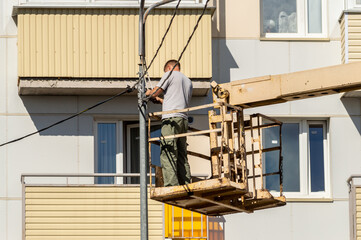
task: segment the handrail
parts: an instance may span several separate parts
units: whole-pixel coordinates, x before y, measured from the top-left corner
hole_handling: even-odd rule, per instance
[[[109,173],[57,173],[53,174],[49,173],[31,174],[26,174],[21,174],[21,183],[24,183],[24,179],[27,177],[140,177],[140,173],[115,173],[117,174]],[[153,174],[152,172],[152,176],[155,176],[154,172]],[[150,176],[150,174],[146,174],[149,176]]]
[[[140,173],[115,173],[117,174],[109,173],[57,173],[53,174],[49,173],[43,173],[37,174],[29,173],[31,174],[26,173],[25,174],[21,174],[21,183],[24,183],[25,178],[30,177],[140,177]],[[198,177],[206,177],[209,175],[196,174],[191,176]],[[154,177],[155,173],[150,174]],[[149,172],[146,176],[150,176]]]
[[[351,183],[354,178],[361,178],[361,174],[354,174],[350,176],[347,180],[348,181],[346,181],[349,187],[350,189],[352,185],[352,183]]]

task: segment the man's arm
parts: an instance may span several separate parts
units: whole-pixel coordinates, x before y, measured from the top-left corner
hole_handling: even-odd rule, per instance
[[[154,101],[152,102],[157,103],[163,104],[163,99],[158,96],[164,93],[163,89],[156,86],[155,88],[154,86],[154,88],[150,90],[150,89],[146,91],[146,96],[152,96],[150,97],[156,101]]]
[[[148,96],[152,95],[153,98],[157,97],[162,94],[163,94],[164,90],[163,92],[163,89],[157,86],[153,88],[154,89],[148,90],[146,92],[146,96]]]

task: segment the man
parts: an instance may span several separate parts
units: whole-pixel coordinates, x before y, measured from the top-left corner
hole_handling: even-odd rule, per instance
[[[162,103],[162,111],[167,111],[188,108],[191,99],[193,87],[190,79],[180,72],[180,63],[177,64],[177,60],[168,60],[164,67],[164,71],[165,73],[156,87],[146,92],[146,96],[151,96],[154,100]],[[173,186],[182,185],[190,183],[190,168],[187,157],[187,149],[186,137],[181,138],[167,139],[161,141],[161,153],[160,157],[163,173],[164,186]],[[162,125],[161,132],[162,136],[184,133],[186,133],[188,129],[188,117],[186,113],[172,113],[162,115]],[[168,76],[175,65],[172,75]],[[158,97],[162,94],[164,94],[164,99]]]

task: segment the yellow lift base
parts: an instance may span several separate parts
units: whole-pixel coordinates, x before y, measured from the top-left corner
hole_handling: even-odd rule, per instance
[[[186,185],[179,186],[163,187],[152,188],[151,193],[151,199],[197,212],[211,216],[217,216],[241,212],[251,213],[256,210],[276,207],[286,205],[286,200],[284,196],[274,198],[267,190],[258,190],[256,194],[257,198],[252,197],[253,194],[248,192],[244,184],[233,182],[226,178],[220,178],[200,181]]]

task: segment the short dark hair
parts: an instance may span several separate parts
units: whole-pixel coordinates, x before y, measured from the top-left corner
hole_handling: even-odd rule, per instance
[[[180,63],[176,60],[172,59],[170,60],[169,60],[165,63],[164,68],[164,72],[166,72],[166,69],[168,66],[169,65],[173,66],[178,65],[180,71],[181,67]]]

